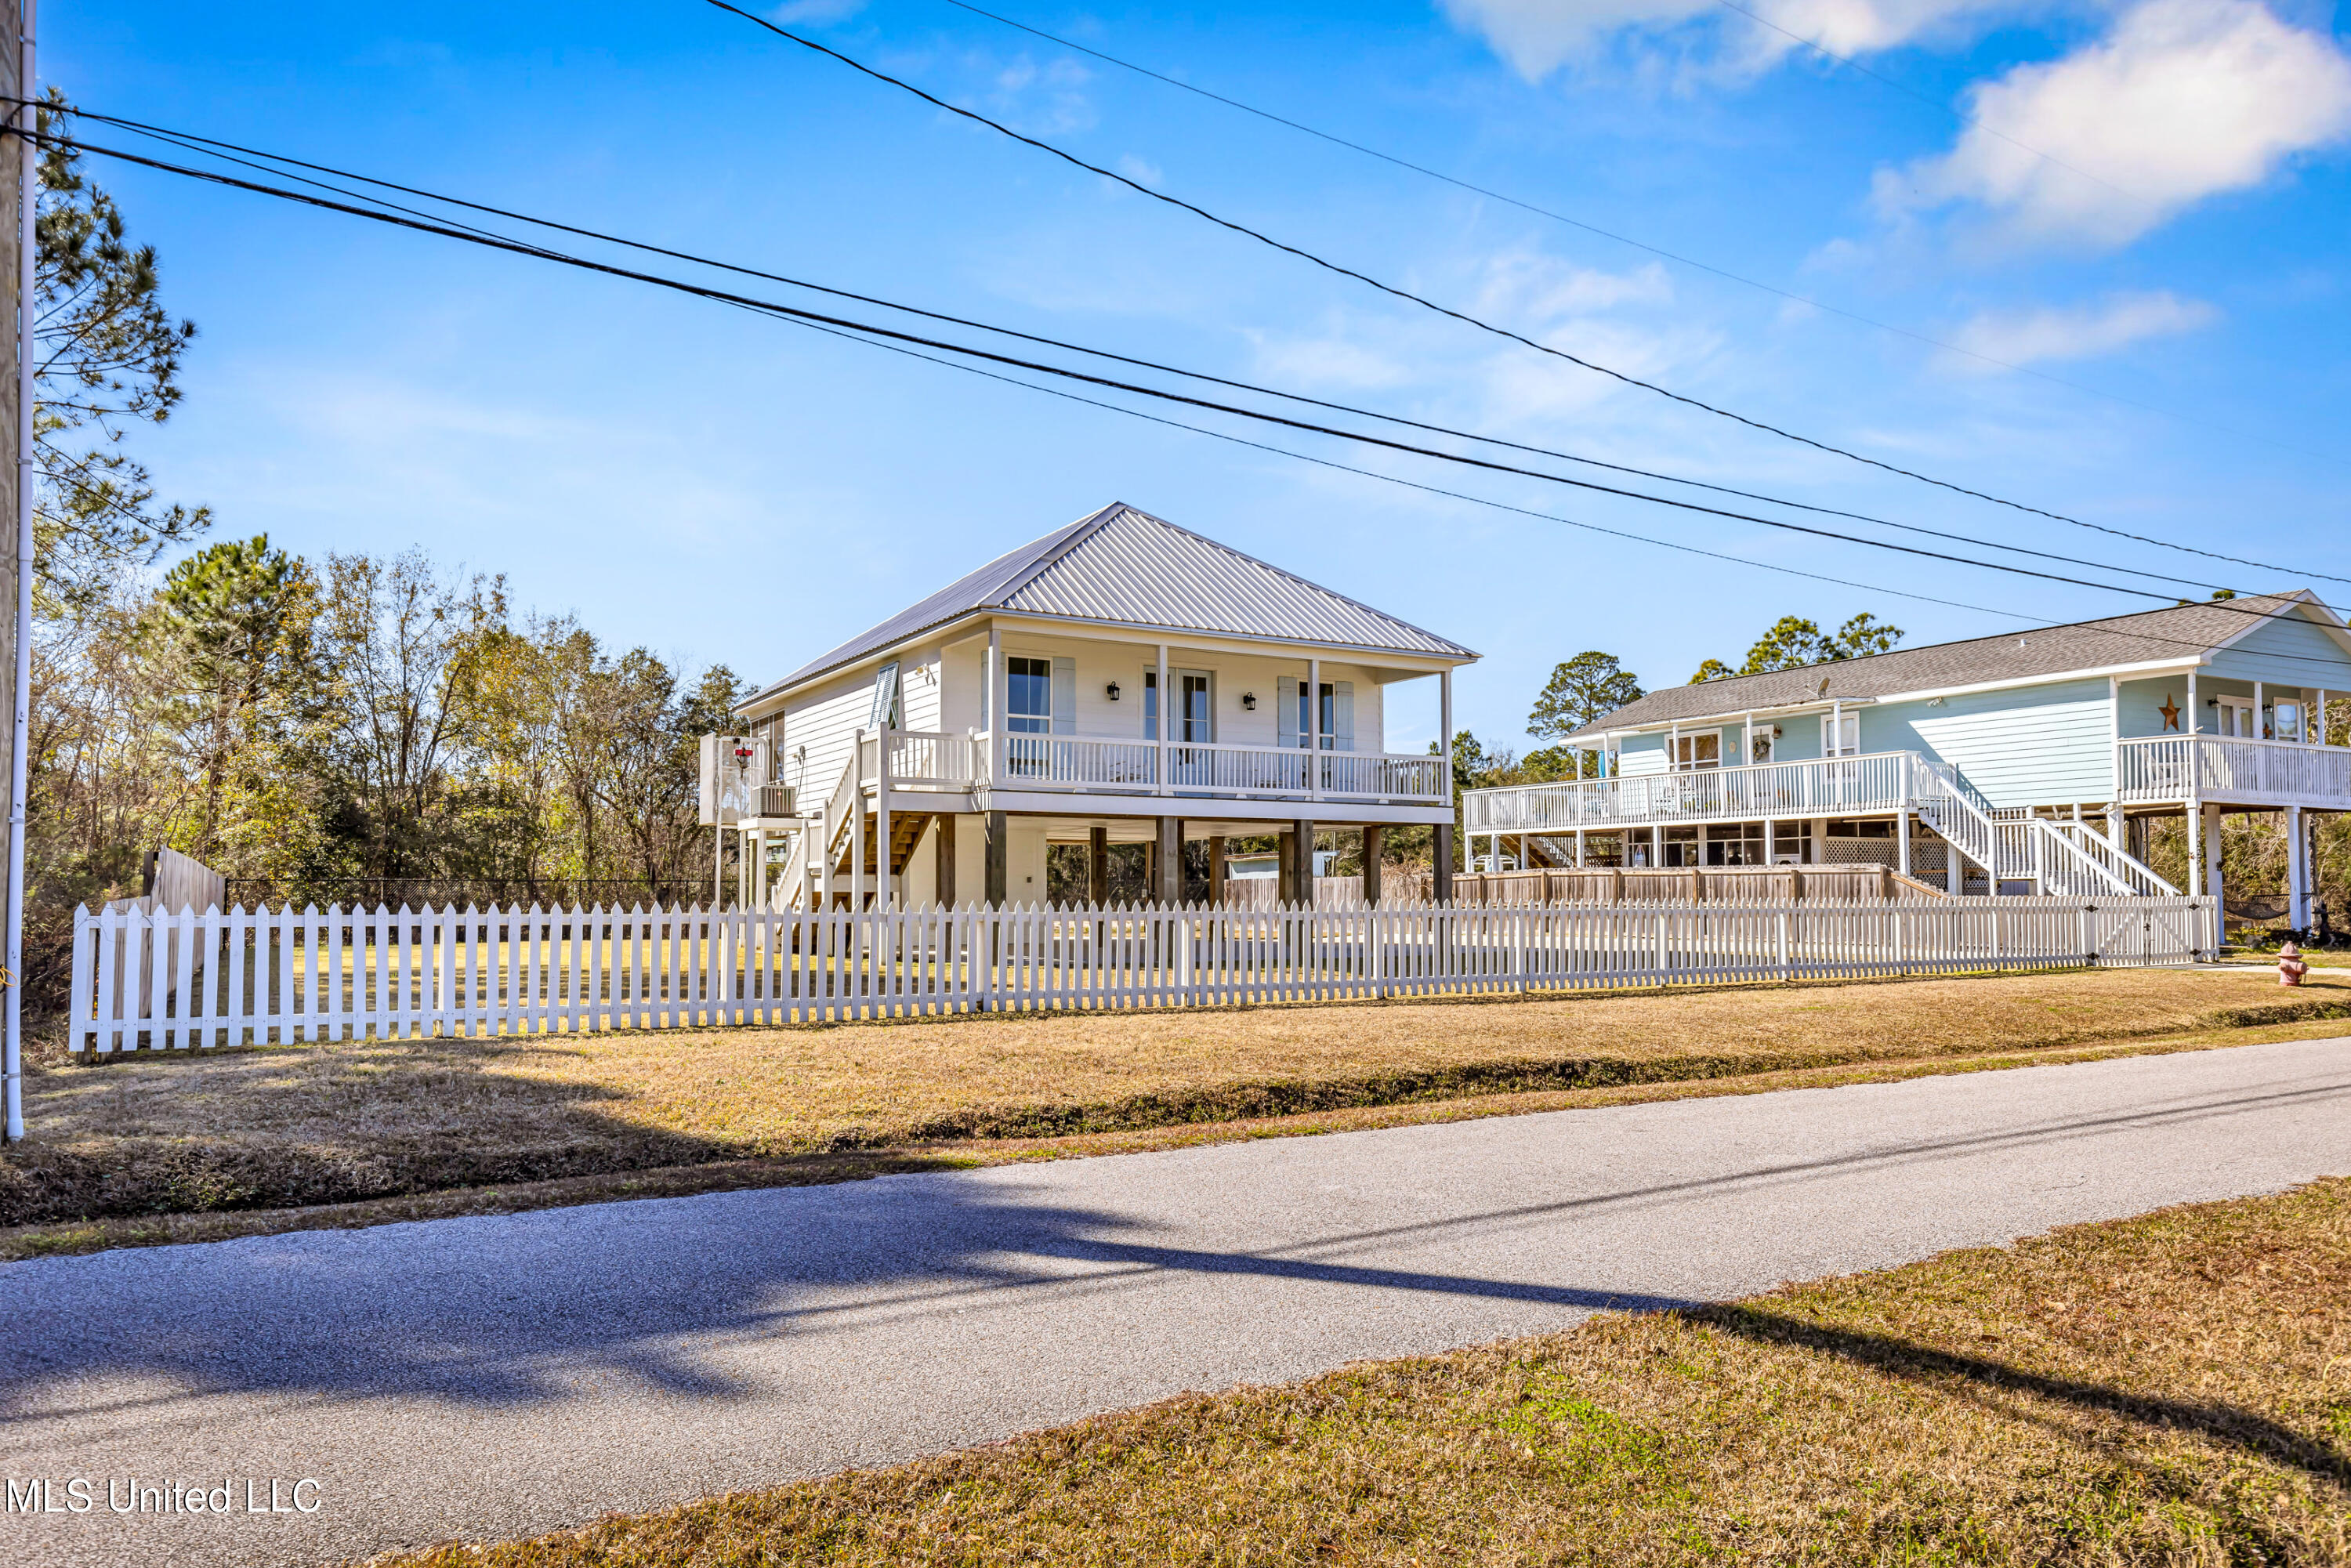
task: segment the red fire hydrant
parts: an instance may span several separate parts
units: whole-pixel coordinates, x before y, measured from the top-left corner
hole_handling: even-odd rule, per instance
[[[2308,967],[2296,945],[2290,941],[2282,947],[2278,966],[2281,986],[2300,987]]]

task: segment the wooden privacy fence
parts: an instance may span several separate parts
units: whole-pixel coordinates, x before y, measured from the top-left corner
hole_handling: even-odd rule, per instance
[[[1201,1006],[1541,991],[1603,987],[2194,962],[2210,925],[2208,899],[1997,897],[1917,903],[1667,904],[1249,911],[1207,908],[960,909],[862,915],[606,909],[151,912],[120,905],[76,916],[70,1047],[83,1052],[370,1038],[506,1035],[822,1021],[966,1012]]]

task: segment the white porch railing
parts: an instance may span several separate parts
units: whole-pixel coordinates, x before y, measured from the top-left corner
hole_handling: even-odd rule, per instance
[[[1916,804],[1913,752],[1890,752],[1851,757],[1699,769],[1467,792],[1464,796],[1467,832],[1542,832],[1634,826],[1692,820],[1741,820],[1887,811]]]
[[[2351,805],[2351,749],[2216,736],[2190,735],[2125,738],[2117,746],[2117,791],[2125,802],[2179,802],[2194,796],[2263,797],[2283,800],[2325,801]]]
[[[622,909],[80,911],[76,916],[66,1036],[71,1050],[100,1051],[377,1038],[576,1033],[618,1028],[688,1029],[978,1011],[1196,1007],[1795,978],[2190,963],[2204,956],[2212,926],[2210,899],[1998,897],[1919,902],[1679,903],[1301,909],[960,909],[870,914]]]
[[[1302,748],[1173,742],[1164,747],[1152,740],[1016,733],[975,736],[967,748],[971,771],[967,783],[987,783],[1006,790],[1080,790],[1141,793],[1162,793],[1162,768],[1166,794],[1307,800],[1320,797],[1442,804],[1447,799],[1444,759],[1424,755],[1307,751]],[[892,787],[909,781],[893,767]],[[905,739],[962,739],[905,736]]]
[[[1031,734],[1008,734],[1002,739],[1002,772],[994,784],[1002,789],[1095,789],[1148,793],[1157,787],[1157,747],[1151,742]]]
[[[1309,792],[1308,764],[1311,754],[1303,749],[1178,743],[1170,747],[1171,776],[1175,789],[1186,792],[1249,796],[1305,797]]]
[[[1327,796],[1411,799],[1440,801],[1444,799],[1446,765],[1442,757],[1335,752],[1319,752],[1322,792]]]

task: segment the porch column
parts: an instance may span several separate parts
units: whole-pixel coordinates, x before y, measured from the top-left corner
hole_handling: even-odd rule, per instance
[[[1433,894],[1437,902],[1448,904],[1454,898],[1455,851],[1454,829],[1450,823],[1441,823],[1436,827],[1433,836]],[[1450,777],[1448,739],[1448,780]]]
[[[1384,829],[1381,824],[1364,824],[1362,829],[1362,842],[1364,897],[1366,904],[1375,906],[1380,903],[1383,892],[1382,853],[1384,847]]]
[[[2303,808],[2297,805],[2288,808],[2286,815],[2288,837],[2287,873],[2289,907],[2288,914],[2289,926],[2295,932],[2306,932],[2309,927],[2309,847],[2306,819]]]
[[[2222,808],[2217,804],[2208,803],[2202,809],[2204,833],[2203,853],[2207,889],[2213,902],[2212,923],[2212,946],[2217,951],[2225,942],[2225,891],[2223,873]]]
[[[1320,657],[1312,657],[1308,660],[1308,723],[1304,730],[1305,746],[1309,752],[1307,782],[1310,800],[1321,800],[1321,766],[1322,735],[1320,727]]]
[[[956,907],[957,896],[956,883],[956,813],[949,811],[938,815],[935,848],[935,901],[941,908]]]
[[[746,892],[742,901],[745,908],[765,909],[767,904],[765,873],[767,833],[765,828],[754,831],[751,838],[752,852],[746,879]]]
[[[989,907],[1002,908],[1007,901],[1008,876],[1008,831],[1006,811],[990,810],[985,816],[984,899]]]
[[[1574,846],[1575,864],[1578,869],[1583,869],[1587,863],[1586,829],[1579,828],[1574,831]]]
[[[1228,859],[1228,840],[1223,834],[1211,836],[1209,841],[1210,852],[1210,902],[1213,906],[1223,907],[1227,894]]]
[[[894,862],[890,783],[890,727],[886,725],[876,731],[877,767],[876,771],[875,848],[877,907],[888,912],[895,905]]]
[[[1439,672],[1440,725],[1443,761],[1443,780],[1444,800],[1448,807],[1454,805],[1454,741],[1451,678],[1450,668]],[[1448,848],[1447,864],[1450,859]]]
[[[986,779],[997,787],[1002,787],[1006,778],[1005,760],[1007,751],[1005,706],[1007,699],[1005,679],[1006,668],[1001,648],[1000,631],[991,623],[987,644],[983,717],[989,737]],[[998,888],[995,899],[1000,902],[1001,889]]]
[[[2200,896],[2204,891],[2202,815],[2199,806],[2191,799],[2183,809],[2183,834],[2186,841],[2187,878],[2187,890],[2189,896]]]
[[[1907,803],[1897,810],[1896,820],[1896,871],[1905,877],[1912,873],[1910,831],[1911,817]]]
[[[862,787],[862,743],[866,731],[861,727],[854,732],[851,758],[852,810],[851,853],[851,908],[852,912],[862,911],[865,906],[868,885],[866,878],[868,811]]]
[[[1176,720],[1180,706],[1179,695],[1170,691],[1170,672],[1167,643],[1156,643],[1157,712],[1155,742],[1157,749],[1155,758],[1156,792],[1165,796],[1172,791],[1170,740],[1176,732]]]
[[[1295,893],[1295,901],[1302,907],[1313,908],[1316,901],[1315,873],[1315,842],[1317,825],[1312,819],[1300,819],[1293,824]]]
[[[1662,824],[1653,823],[1650,830],[1652,852],[1651,862],[1651,869],[1658,869],[1664,866],[1663,851]]]
[[[1107,905],[1110,898],[1107,828],[1098,824],[1089,831],[1089,901],[1098,908]]]
[[[1775,864],[1775,824],[1772,819],[1767,817],[1762,821],[1763,841],[1763,863],[1767,868]]]
[[[830,913],[834,902],[835,853],[832,848],[835,826],[828,810],[820,813],[813,830],[818,837],[810,857],[816,862],[819,909]]]
[[[1171,816],[1158,818],[1158,853],[1156,858],[1159,886],[1155,891],[1158,901],[1162,905],[1174,906],[1182,904],[1184,890],[1182,819]]]
[[[1809,819],[1809,839],[1808,863],[1824,863],[1826,859],[1825,847],[1827,836],[1828,819],[1824,817]]]

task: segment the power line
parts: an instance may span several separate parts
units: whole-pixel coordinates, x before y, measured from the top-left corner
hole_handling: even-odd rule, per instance
[[[1702,261],[1270,111],[962,0],[943,3],[1097,60],[1375,160],[1685,267],[1946,352],[2189,424],[2202,425],[2291,451],[2303,450],[2259,435],[2199,420],[2029,366],[2008,361],[1914,329],[1904,328]],[[1817,51],[1874,77],[1879,73],[1808,43]],[[1777,31],[1786,32],[1727,0],[1719,2]],[[1889,78],[1878,78],[1915,97],[1926,97]]]
[[[1496,336],[1698,410],[1865,465],[2001,507],[2117,537],[2238,564],[2253,564],[2225,555],[2100,525],[1928,476],[1732,412],[1556,348],[1441,304],[1223,217],[1186,200],[1172,196],[973,111],[947,102],[927,91],[723,0],[705,0],[707,5],[740,17],[777,36],[949,112],[1137,193],[1333,273]]]
[[[1119,391],[1126,392],[1404,453],[1527,477],[1580,484],[1545,474],[1169,392],[845,319],[577,256],[479,230],[454,227],[435,222],[350,204],[206,170],[197,169],[73,139],[7,127],[0,129],[43,145],[61,146],[115,158],[133,164],[308,205],[629,280],[642,282],[801,324],[815,326],[872,346],[914,345]],[[2161,600],[2169,596],[2130,587],[2067,577],[1918,549],[1603,486],[1585,486],[1608,493],[1787,530],[1959,564],[2137,597]],[[1155,420],[1272,452],[1427,491],[1675,549],[1682,549],[1774,571],[1794,570],[1652,539],[1623,530],[1607,529],[1396,478],[1167,420]],[[2217,600],[2208,606],[2265,619],[2270,613]],[[2132,637],[2200,648],[2206,645],[2152,633],[2131,632]],[[2279,656],[2340,668],[2338,662],[2283,653]],[[1992,613],[2015,614],[1948,601],[1930,601]],[[1098,403],[1140,418],[1155,418],[1115,404]],[[1906,598],[1925,599],[1903,591],[1869,588]],[[1823,577],[1823,580],[1860,587],[1869,586]]]
[[[2081,562],[2073,557],[1783,497],[1479,434],[1123,354],[960,317],[497,207],[262,150],[79,108],[61,105],[65,112],[118,126],[190,152],[198,152],[265,172],[279,172],[256,159],[313,171],[477,212],[909,314],[1129,365],[1436,434],[1693,488],[2043,559],[2055,560],[2207,590],[2222,585],[2107,562]],[[421,217],[435,215],[294,174],[300,183]],[[1584,482],[1552,475],[1556,482],[1579,486]],[[2332,580],[2351,582],[2351,579],[2310,573]],[[489,233],[469,225],[458,225],[472,233]],[[2281,572],[2291,569],[2247,562]]]
[[[213,171],[194,169],[83,141],[32,132],[35,141],[61,143],[156,169],[371,219],[721,300],[790,314],[795,317],[1059,377],[1489,471],[1572,486],[1599,493],[1839,541],[2064,584],[2159,600],[2173,598],[2169,594],[1938,551],[1613,486],[1292,418],[1078,371],[738,295],[573,256],[514,240],[246,181]]]

